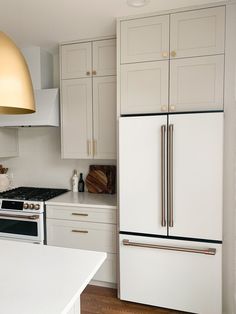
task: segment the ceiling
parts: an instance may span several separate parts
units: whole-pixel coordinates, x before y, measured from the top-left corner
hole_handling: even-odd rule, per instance
[[[127,7],[126,0],[19,0],[0,0],[0,30],[5,32],[21,47],[35,45],[43,47],[47,49],[53,49],[61,42],[69,41],[115,34],[115,18],[121,16],[132,15],[187,6],[216,2],[221,0],[151,0],[147,6],[140,8]]]

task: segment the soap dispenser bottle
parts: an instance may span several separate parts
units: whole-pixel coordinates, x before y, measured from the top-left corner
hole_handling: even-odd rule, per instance
[[[72,178],[72,191],[74,192],[78,192],[78,184],[79,180],[77,172],[77,170],[74,170],[74,172]]]

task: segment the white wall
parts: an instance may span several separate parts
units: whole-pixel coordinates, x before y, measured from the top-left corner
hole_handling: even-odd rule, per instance
[[[224,222],[223,247],[223,308],[225,314],[234,314],[236,310],[236,292],[235,288],[236,276],[236,263],[235,265],[236,249],[235,215],[236,205],[235,195],[236,189],[236,52],[236,40],[235,36],[236,24],[236,4],[232,4],[227,7],[226,57],[225,88],[225,131],[224,166],[224,209],[223,218]]]
[[[0,162],[9,168],[9,172],[13,174],[14,185],[17,186],[24,185],[31,186],[71,188],[71,184],[70,179],[72,175],[73,169],[78,169],[79,172],[83,172],[86,176],[90,164],[114,164],[115,160],[111,161],[99,160],[95,161],[91,160],[62,160],[60,154],[60,128],[46,127],[36,127],[32,128],[19,128],[19,157],[15,158],[1,159]]]

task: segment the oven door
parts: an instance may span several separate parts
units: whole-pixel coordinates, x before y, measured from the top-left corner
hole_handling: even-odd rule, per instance
[[[0,211],[0,238],[10,238],[19,239],[32,242],[43,242],[44,238],[43,225],[43,214],[18,213],[6,211]]]

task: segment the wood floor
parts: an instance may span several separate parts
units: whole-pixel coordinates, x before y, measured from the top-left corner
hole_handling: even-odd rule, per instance
[[[117,297],[117,291],[114,289],[105,288],[96,286],[89,285],[84,291],[81,296],[81,314],[152,314],[150,313],[157,314],[178,314],[182,312],[165,309],[148,306],[138,304],[129,302],[120,301]]]

